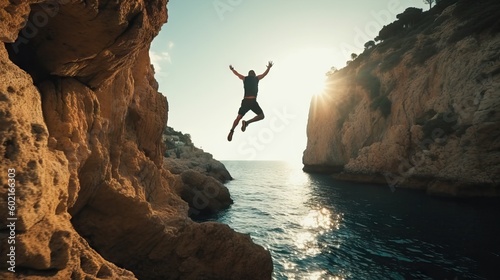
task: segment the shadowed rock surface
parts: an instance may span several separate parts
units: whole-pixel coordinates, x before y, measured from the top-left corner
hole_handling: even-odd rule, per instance
[[[187,178],[172,173],[163,167],[162,131],[167,123],[168,100],[159,92],[149,58],[149,44],[167,19],[166,0],[145,1],[10,1],[0,0],[0,154],[2,168],[14,168],[16,183],[16,274],[6,271],[6,254],[0,256],[0,279],[97,279],[271,279],[272,263],[269,252],[252,242],[248,236],[235,232],[226,225],[214,223],[194,223],[188,216],[189,205],[179,197],[177,190]],[[0,232],[1,251],[6,253],[9,231]],[[8,188],[0,188],[0,205],[7,205]],[[1,228],[6,228],[7,213],[0,210]],[[8,184],[7,173],[4,169],[0,175],[1,186]]]

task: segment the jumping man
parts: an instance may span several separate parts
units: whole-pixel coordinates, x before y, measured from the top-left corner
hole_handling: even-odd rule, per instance
[[[255,117],[247,121],[243,120],[241,130],[244,132],[249,124],[264,119],[264,115],[263,111],[257,102],[258,85],[259,81],[265,77],[269,72],[270,68],[273,66],[273,62],[269,60],[266,71],[256,77],[254,70],[250,70],[246,77],[237,72],[232,65],[229,66],[230,70],[239,78],[243,80],[244,86],[244,97],[242,101],[236,118],[233,123],[233,125],[227,137],[228,141],[231,141],[235,129],[239,123],[239,122],[248,111],[251,110],[257,115]]]

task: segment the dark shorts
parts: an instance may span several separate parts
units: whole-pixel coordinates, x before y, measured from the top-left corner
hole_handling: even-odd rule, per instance
[[[256,99],[243,99],[241,103],[241,107],[239,108],[238,113],[239,115],[243,116],[250,110],[251,110],[256,114],[258,115],[263,114],[263,111],[257,102]]]

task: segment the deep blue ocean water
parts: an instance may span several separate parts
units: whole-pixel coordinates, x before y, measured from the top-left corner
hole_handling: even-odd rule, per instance
[[[300,165],[291,165],[285,162],[247,161],[223,161],[234,180],[226,184],[235,203],[228,210],[208,219],[227,224],[237,231],[250,235],[254,241],[268,249],[273,257],[274,267],[273,279],[500,279],[500,200],[484,199],[468,200],[433,197],[417,191],[398,189],[394,192],[387,186],[339,182],[326,175],[313,175],[302,172]]]

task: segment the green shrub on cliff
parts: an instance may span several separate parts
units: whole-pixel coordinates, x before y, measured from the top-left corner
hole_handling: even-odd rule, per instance
[[[373,111],[378,109],[384,117],[390,116],[392,103],[387,97],[387,93],[381,94],[381,82],[379,78],[373,74],[374,68],[379,64],[377,60],[376,62],[369,63],[363,68],[359,71],[355,81],[364,88],[368,92],[370,100],[372,100],[370,107]]]
[[[410,28],[417,24],[423,17],[422,10],[422,9],[415,8],[413,7],[408,7],[403,13],[399,14],[396,16],[404,27],[406,28]]]
[[[373,39],[376,41],[383,41],[396,36],[400,34],[404,31],[404,27],[402,23],[400,21],[396,21],[384,26],[379,32],[378,36]]]
[[[339,116],[336,123],[338,129],[340,129],[343,125],[347,119],[349,115],[354,109],[359,100],[358,98],[354,93],[350,92],[345,99],[343,99],[341,104],[338,107],[338,116]]]
[[[436,54],[437,54],[439,50],[438,49],[434,42],[430,40],[428,40],[419,48],[415,50],[413,54],[412,61],[415,64],[420,65]]]
[[[364,44],[365,51],[366,50],[368,50],[376,46],[375,42],[372,40],[369,41]]]
[[[371,109],[375,111],[376,109],[380,110],[380,111],[384,117],[388,117],[390,115],[391,111],[392,103],[388,98],[387,96],[378,96],[378,97],[374,99],[370,105]]]
[[[457,28],[448,41],[450,43],[455,43],[469,36],[475,36],[486,31],[487,31],[491,34],[495,34],[500,32],[500,1],[496,0],[463,0],[458,2],[453,14],[456,17],[463,23]]]
[[[373,62],[364,66],[358,73],[356,77],[356,82],[366,90],[369,94],[370,99],[374,100],[378,95],[379,97],[381,84],[379,78],[373,75],[372,72],[374,68],[378,65],[378,62]]]
[[[375,39],[375,41],[384,41],[391,38],[404,34],[408,30],[409,30],[415,26],[424,18],[424,14],[422,13],[422,9],[411,7],[406,9],[403,13],[397,15],[398,20],[395,21],[386,25],[380,30],[378,35]]]
[[[403,49],[399,49],[401,50],[394,51],[383,60],[380,65],[379,68],[381,72],[385,72],[390,70],[392,69],[400,63],[403,57],[407,50]]]
[[[449,113],[440,113],[435,117],[431,119],[425,121],[422,128],[424,133],[424,139],[430,139],[443,138],[455,132],[457,121],[457,116],[453,113],[447,112]]]
[[[192,142],[190,134],[183,134],[182,132],[174,130],[172,127],[166,126],[163,132],[164,143],[165,143],[167,150],[175,149],[176,148],[180,146],[195,146]]]

